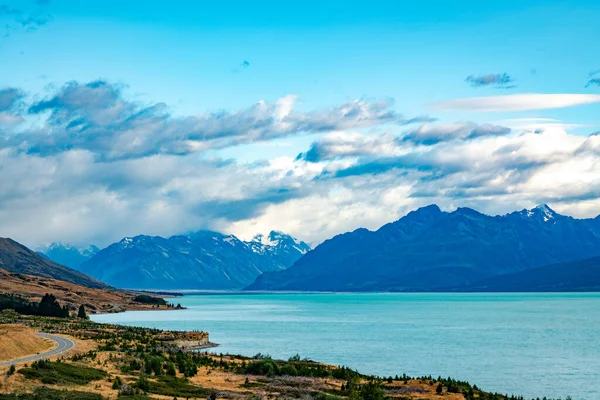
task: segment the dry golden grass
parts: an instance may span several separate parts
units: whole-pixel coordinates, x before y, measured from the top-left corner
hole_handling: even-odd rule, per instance
[[[28,327],[21,325],[0,325],[0,361],[4,361],[44,352],[51,349],[56,345],[53,341],[41,338],[35,335],[35,331]]]

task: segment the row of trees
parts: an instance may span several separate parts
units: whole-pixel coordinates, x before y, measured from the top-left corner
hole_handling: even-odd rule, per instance
[[[61,306],[56,297],[52,294],[45,294],[39,303],[29,301],[19,296],[8,294],[0,294],[0,311],[7,309],[11,309],[20,314],[49,317],[69,318],[69,308],[67,305]],[[84,305],[80,305],[77,317],[87,319],[87,316]]]

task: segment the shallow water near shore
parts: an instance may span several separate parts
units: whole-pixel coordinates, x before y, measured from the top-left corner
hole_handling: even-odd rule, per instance
[[[189,309],[172,311],[134,311],[116,314],[92,315],[93,321],[176,330],[204,330],[209,332],[211,341],[221,344],[213,352],[233,353],[251,356],[259,352],[285,359],[297,353],[318,361],[351,367],[361,372],[386,376],[398,374],[448,376],[476,384],[484,390],[535,397],[565,397],[569,395],[575,400],[596,400],[600,398],[600,293],[472,294],[283,294],[264,293],[260,294],[225,294],[191,295],[173,299]]]

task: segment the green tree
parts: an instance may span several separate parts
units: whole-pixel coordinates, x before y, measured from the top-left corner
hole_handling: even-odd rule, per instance
[[[57,300],[55,296],[51,294],[45,294],[42,298],[38,306],[38,315],[42,316],[55,317],[67,318],[69,316],[67,307],[61,307]]]
[[[360,398],[363,400],[382,400],[386,398],[385,393],[382,388],[379,382],[372,381],[362,385],[360,392]]]
[[[437,394],[441,394],[443,391],[443,387],[441,383],[439,383],[436,388],[436,392]]]
[[[176,376],[176,372],[175,365],[171,362],[167,362],[165,366],[167,376]]]
[[[146,377],[145,375],[140,375],[136,383],[137,388],[145,392],[148,392],[150,389],[150,383]]]
[[[81,319],[86,319],[88,318],[86,313],[84,305],[80,305],[78,312],[78,313],[77,317]]]
[[[120,390],[122,385],[123,385],[122,379],[118,376],[114,378],[112,385],[112,389]]]

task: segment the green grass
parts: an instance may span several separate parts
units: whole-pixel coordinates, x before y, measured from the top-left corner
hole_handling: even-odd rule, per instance
[[[92,393],[77,391],[65,391],[46,388],[38,388],[35,392],[26,394],[19,394],[15,393],[11,394],[0,394],[0,400],[72,400],[101,400],[105,399],[101,395]]]
[[[90,382],[106,378],[107,373],[102,370],[61,362],[50,362],[45,360],[41,360],[34,363],[28,368],[21,368],[18,372],[28,379],[38,380],[45,384],[67,385],[69,384],[80,385],[84,385]]]

